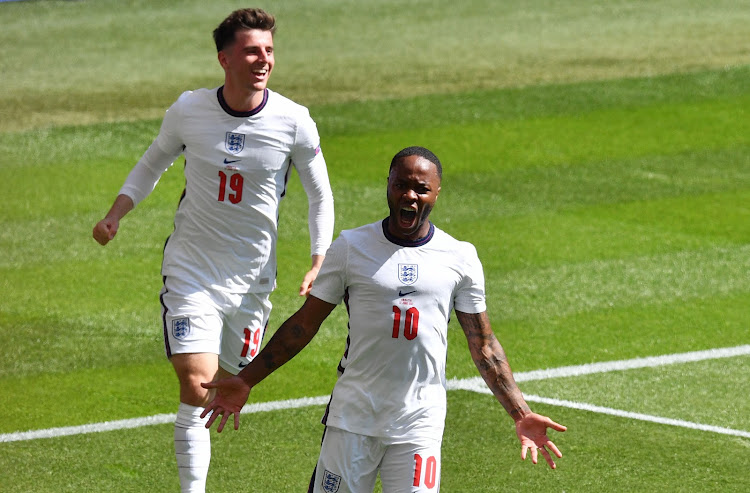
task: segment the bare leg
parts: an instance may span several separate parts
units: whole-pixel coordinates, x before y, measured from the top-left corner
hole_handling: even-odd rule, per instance
[[[219,368],[218,355],[211,353],[188,353],[172,355],[171,360],[180,384],[180,403],[175,424],[174,443],[182,492],[204,492],[211,454],[209,430],[205,428],[206,419],[201,419],[200,415],[213,394],[200,386],[200,382],[206,382],[225,377],[229,373]]]

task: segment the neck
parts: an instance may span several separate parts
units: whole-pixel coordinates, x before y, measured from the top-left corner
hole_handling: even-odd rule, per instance
[[[258,107],[263,101],[265,89],[259,91],[255,90],[240,89],[232,86],[231,84],[225,83],[222,93],[225,101],[232,110],[239,112],[248,112]]]

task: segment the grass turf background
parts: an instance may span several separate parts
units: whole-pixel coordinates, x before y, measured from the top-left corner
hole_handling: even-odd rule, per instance
[[[263,5],[279,15],[278,60],[271,87],[309,106],[318,124],[336,198],[336,231],[381,218],[386,213],[384,190],[387,162],[399,148],[416,143],[432,147],[445,163],[444,187],[433,218],[441,228],[476,245],[486,269],[490,315],[516,371],[735,345],[747,343],[750,152],[748,152],[748,2],[503,2],[289,2]],[[125,220],[116,242],[102,249],[90,238],[91,227],[105,213],[125,176],[158,130],[160,116],[182,90],[221,83],[209,32],[236,4],[232,2],[21,2],[0,5],[0,193],[2,197],[0,243],[0,377],[2,433],[175,412],[176,380],[162,354],[157,301],[161,252],[183,184],[178,161],[154,193]],[[689,479],[707,492],[746,486],[747,454],[735,462],[722,460],[722,450],[746,450],[747,441],[543,406],[539,408],[572,429],[556,440],[566,455],[559,470],[550,475],[519,461],[508,419],[490,397],[450,393],[443,477],[444,491],[513,491],[536,486],[556,490],[639,490],[672,487]],[[169,425],[137,430],[0,445],[0,468],[6,487],[31,491],[139,491],[176,488]],[[523,385],[524,390],[694,420],[747,430],[747,358],[733,358],[728,366],[702,365],[652,372]],[[244,434],[217,436],[211,486],[218,491],[241,490],[249,479],[260,491],[283,491],[306,480],[317,453],[320,408],[243,417]],[[309,349],[253,392],[255,401],[327,394],[333,383],[345,333],[344,311],[338,308]],[[300,185],[294,179],[282,208],[280,257],[284,258],[271,326],[275,327],[300,304],[295,287],[308,262],[305,203]],[[475,376],[460,329],[450,330],[449,378]],[[691,450],[691,465],[681,466],[685,450]]]

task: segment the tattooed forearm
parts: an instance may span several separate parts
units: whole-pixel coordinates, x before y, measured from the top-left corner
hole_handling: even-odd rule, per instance
[[[297,318],[291,317],[280,327],[257,357],[257,363],[252,363],[239,375],[252,387],[297,355],[310,341],[317,331],[316,328],[306,328]]]
[[[471,355],[481,375],[498,400],[514,419],[518,419],[531,411],[524,399],[522,394],[515,381],[504,351],[500,343],[491,329],[486,313],[475,314],[457,313],[457,316],[465,333]]]
[[[301,325],[290,319],[282,325],[269,342],[267,347],[261,353],[266,369],[273,371],[290,360],[304,348],[311,341],[311,334]]]

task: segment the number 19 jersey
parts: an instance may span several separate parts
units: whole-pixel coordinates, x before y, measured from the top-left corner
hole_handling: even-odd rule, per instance
[[[432,225],[428,236],[416,242],[407,242],[388,234],[386,220],[343,232],[330,247],[311,294],[329,303],[337,304],[343,300],[349,314],[349,328],[345,352],[339,366],[339,375],[322,423],[354,433],[381,438],[389,443],[406,443],[422,437],[442,438],[446,411],[446,382],[447,328],[452,309],[470,313],[486,311],[483,270],[473,245],[459,241]]]
[[[296,169],[308,197],[309,209],[308,225],[310,230],[312,254],[323,254],[330,244],[333,231],[333,199],[316,126],[307,109],[269,89],[265,89],[262,103],[251,112],[235,112],[226,104],[221,88],[186,91],[167,111],[158,136],[152,145],[160,150],[157,163],[145,163],[143,157],[137,166],[150,165],[152,182],[133,184],[129,177],[121,192],[132,197],[144,196],[152,190],[161,175],[179,154],[185,155],[185,189],[175,216],[175,229],[165,245],[162,274],[195,281],[222,291],[235,293],[270,292],[275,286],[277,229],[280,202],[285,194],[292,166]]]

